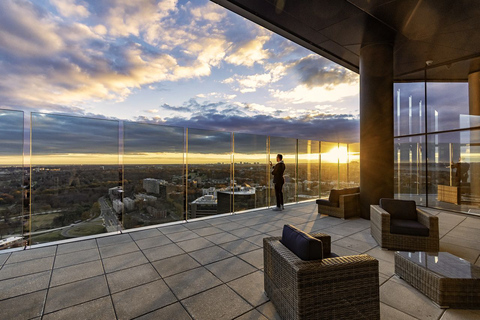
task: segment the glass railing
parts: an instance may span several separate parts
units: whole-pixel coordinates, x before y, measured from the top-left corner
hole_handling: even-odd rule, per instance
[[[167,223],[232,213],[275,205],[276,200],[269,161],[276,163],[276,154],[282,154],[286,165],[284,191],[284,202],[288,204],[328,196],[330,189],[359,184],[358,144],[351,145],[298,139],[167,126],[163,125],[38,113],[30,113],[30,139],[24,140],[24,116],[22,112],[6,110],[0,112],[0,193],[0,234],[3,248],[48,242]]]

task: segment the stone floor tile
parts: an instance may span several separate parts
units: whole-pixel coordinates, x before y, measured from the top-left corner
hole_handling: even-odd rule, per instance
[[[0,301],[0,318],[4,319],[15,320],[31,319],[32,318],[41,316],[47,290],[43,290],[8,299]]]
[[[100,255],[98,249],[89,249],[87,250],[59,255],[56,256],[55,261],[54,268],[59,268],[91,261],[98,260],[100,259]]]
[[[243,314],[251,309],[250,305],[247,303],[231,289],[225,285],[222,285],[186,299],[182,301],[182,303],[195,320],[210,320],[214,319],[219,320],[225,320],[232,319]]]
[[[149,262],[142,252],[134,252],[128,254],[117,256],[111,258],[103,259],[103,263],[104,267],[106,273],[108,273],[128,268],[144,264]]]
[[[216,227],[224,231],[229,231],[238,229],[243,227],[242,225],[235,222],[228,222],[223,224],[217,225],[216,226]]]
[[[259,269],[263,268],[263,249],[261,248],[259,249],[238,255],[238,257],[254,266]]]
[[[180,242],[177,242],[177,245],[181,248],[186,252],[190,252],[209,247],[216,245],[212,242],[201,237],[199,238],[193,239]]]
[[[91,249],[96,249],[97,247],[97,243],[95,239],[90,239],[92,240],[86,240],[82,241],[74,242],[58,245],[57,254],[57,255],[62,254],[70,253],[80,251]]]
[[[461,227],[466,227],[480,229],[480,218],[468,217],[458,225]]]
[[[163,259],[182,254],[186,253],[181,249],[181,248],[174,243],[170,244],[145,250],[143,252],[149,261],[154,261]]]
[[[134,267],[107,274],[107,279],[108,285],[112,294],[139,285],[155,281],[160,279],[160,277],[156,270],[149,264],[145,264],[138,266]]]
[[[51,270],[53,267],[54,255],[49,257],[43,258],[15,263],[7,264],[0,270],[0,280],[27,275],[44,271]]]
[[[380,318],[382,319],[395,320],[414,320],[418,318],[416,318],[411,316],[388,305],[384,303],[380,303]]]
[[[179,302],[175,303],[149,313],[138,318],[135,320],[156,320],[165,319],[186,320],[192,320],[188,313],[185,309]]]
[[[183,299],[190,296],[222,284],[222,282],[206,269],[203,267],[198,268],[194,269],[188,271],[171,276],[164,279],[167,284],[175,294],[178,299]]]
[[[353,235],[353,234],[364,230],[369,227],[366,227],[362,225],[350,225],[347,223],[342,223],[342,224],[329,227],[324,229],[328,235],[330,231],[331,232],[341,235],[348,236]]]
[[[395,272],[395,267],[394,263],[385,261],[380,259],[379,260],[379,273],[380,273],[388,277],[391,277]]]
[[[12,252],[9,258],[6,262],[6,264],[22,262],[24,261],[36,259],[43,258],[50,256],[54,256],[56,253],[57,246],[47,246],[49,247],[45,247],[25,250]]]
[[[162,279],[157,281],[153,282],[126,290],[112,295],[112,298],[118,319],[120,320],[127,319],[131,319],[145,314],[167,305],[171,304],[177,301],[175,297]]]
[[[114,245],[118,246],[118,245],[132,242],[133,240],[130,235],[128,233],[124,234],[120,234],[108,236],[100,238],[97,239],[98,248],[99,247]]]
[[[264,293],[264,274],[262,271],[258,271],[232,281],[227,284],[230,287],[238,294],[241,296],[253,306],[257,307],[269,300],[267,296]]]
[[[86,302],[91,300],[96,299],[109,295],[109,291],[106,282],[105,275],[99,276],[59,286],[50,288],[47,297],[45,307],[45,313],[48,313]]]
[[[153,262],[151,263],[160,274],[163,278],[179,273],[202,266],[200,264],[187,254],[183,254]]]
[[[139,240],[157,236],[162,235],[162,234],[159,230],[155,228],[153,228],[149,229],[140,231],[134,231],[129,233],[133,240]]]
[[[450,309],[446,309],[440,320],[476,320],[480,319],[480,310],[470,310]]]
[[[185,227],[186,223],[179,223],[181,224],[177,224],[168,226],[162,226],[158,228],[159,231],[166,235],[185,231],[189,231],[190,230]]]
[[[252,226],[251,228],[261,232],[264,233],[268,233],[280,230],[282,230],[282,227],[279,227],[277,226],[264,223],[264,224]]]
[[[379,285],[381,285],[390,279],[390,276],[385,275],[381,273],[379,273]]]
[[[391,250],[384,249],[378,246],[374,248],[373,248],[365,253],[377,259],[378,260],[383,260],[389,262],[394,263],[394,255],[395,251]]]
[[[237,240],[219,245],[219,246],[232,253],[236,255],[255,250],[260,248],[260,247],[244,239],[239,239],[241,240]]]
[[[447,242],[440,241],[440,251],[445,251],[462,258],[470,262],[470,263],[474,263],[477,259],[480,253],[480,248],[477,250],[461,246],[456,244],[452,244]]]
[[[188,229],[192,230],[202,228],[209,227],[211,226],[208,222],[204,221],[193,221],[191,220],[185,224],[185,227]]]
[[[218,245],[224,243],[229,242],[240,239],[240,238],[231,234],[225,232],[221,232],[221,233],[210,235],[204,238]]]
[[[62,285],[68,283],[77,281],[101,275],[104,273],[103,265],[101,260],[97,260],[93,261],[66,267],[54,269],[53,272],[50,285],[52,287]]]
[[[193,231],[200,236],[204,237],[210,235],[217,234],[222,232],[224,231],[220,229],[212,226],[208,226],[210,227],[207,227],[195,229]]]
[[[200,236],[191,230],[184,228],[185,231],[178,232],[174,233],[166,234],[167,237],[172,241],[177,243],[183,241],[199,238]]]
[[[336,241],[335,240],[335,245],[341,246],[350,250],[351,250],[355,251],[359,253],[363,253],[371,249],[376,246],[379,246],[375,243],[376,244],[372,244],[356,239],[354,239],[350,237],[345,237],[341,239]]]
[[[357,255],[359,254],[359,252],[349,249],[346,248],[342,246],[336,245],[336,242],[335,242],[331,244],[331,252],[336,254],[340,256],[344,256]]]
[[[393,277],[380,287],[380,301],[398,310],[418,319],[438,319],[443,312],[443,310],[438,308],[432,301],[414,288],[409,285],[404,281],[397,278],[397,277]]]
[[[222,217],[217,217],[210,219],[204,221],[208,222],[208,223],[213,226],[217,226],[223,224],[231,222],[231,219],[235,216],[226,216]]]
[[[100,298],[71,307],[67,308],[51,313],[47,314],[43,316],[43,320],[52,320],[75,319],[89,320],[108,319],[115,319],[115,314],[111,298],[108,296],[106,297]]]
[[[267,319],[272,320],[282,320],[280,316],[277,312],[272,302],[268,302],[256,308],[260,313],[264,315]]]
[[[1,253],[0,251],[0,268],[2,267],[5,262],[6,262],[9,257],[10,257],[11,253]]]
[[[136,242],[139,248],[143,250],[155,247],[161,246],[172,243],[172,241],[164,235],[160,235],[158,236],[157,236],[136,240]]]
[[[127,253],[131,253],[136,251],[140,251],[136,243],[132,240],[131,242],[123,243],[119,243],[118,245],[114,245],[99,247],[99,249],[102,259],[103,259],[119,255],[122,255]]]
[[[36,291],[42,290],[47,288],[50,279],[51,271],[45,271],[38,273],[29,275],[0,281],[0,300],[17,296],[22,295]]]
[[[248,312],[237,318],[234,319],[236,320],[268,320],[267,318],[258,311],[254,309]]]
[[[188,254],[191,256],[201,264],[204,265],[217,261],[227,258],[232,256],[232,254],[222,248],[217,246],[212,246],[214,247],[210,247],[203,249],[191,252]]]
[[[257,269],[240,259],[236,257],[232,257],[204,266],[218,278],[224,282],[228,282],[232,280],[253,272],[257,270]]]
[[[246,238],[263,233],[259,231],[251,228],[245,227],[244,228],[232,230],[228,232],[240,238]]]

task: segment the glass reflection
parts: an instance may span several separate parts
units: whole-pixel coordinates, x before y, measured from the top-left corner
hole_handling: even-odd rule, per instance
[[[431,183],[429,187],[429,205],[440,208],[475,213],[480,213],[478,209],[480,202],[480,188],[479,179],[475,179],[480,175],[479,169],[480,157],[480,153],[477,146],[480,144],[480,130],[474,130],[470,131],[462,131],[428,135],[428,152],[430,161],[428,165],[429,179]]]
[[[8,110],[0,110],[0,250],[24,245],[24,236],[27,237],[29,232],[29,222],[30,217],[29,213],[30,195],[29,180],[24,180],[23,155],[23,142],[24,116],[23,112]]]
[[[348,166],[347,170],[348,174],[347,174],[349,186],[354,187],[360,187],[360,143],[352,143],[347,145],[348,151]]]
[[[132,228],[175,221],[184,219],[184,128],[129,122],[124,122],[123,126],[124,132],[123,164],[124,170],[124,190],[123,197],[113,200],[113,207],[117,214],[123,214],[123,228]]]
[[[35,113],[31,114],[31,165],[32,203],[31,236],[33,244],[120,230],[120,222],[112,207],[112,201],[122,195],[122,173],[119,166],[119,122],[115,121]]]
[[[319,184],[320,175],[319,177],[320,159],[320,141],[304,140],[298,140],[298,183],[297,187],[298,193],[298,201],[318,198],[320,192]]]
[[[347,150],[339,148],[339,143],[327,142],[321,141],[321,197],[328,197],[332,189],[339,189],[339,162],[341,161],[346,162],[348,159],[348,155]]]
[[[395,145],[395,179],[394,183],[395,189],[395,198],[407,200],[415,200],[418,205],[426,205],[426,189],[425,178],[426,174],[425,167],[425,150],[424,135],[420,136],[397,138]]]
[[[413,134],[424,133],[425,131],[425,82],[414,82],[410,83],[394,83],[394,135],[396,136]]]
[[[186,184],[188,209],[187,210],[187,218],[191,219],[218,214],[232,212],[233,194],[231,163],[232,163],[232,134],[227,132],[220,132],[196,129],[187,129],[187,186]]]
[[[237,212],[248,209],[264,207],[268,205],[267,196],[268,198],[268,181],[270,178],[267,163],[267,136],[238,133],[234,133],[234,173],[233,171],[234,184],[233,210]]]

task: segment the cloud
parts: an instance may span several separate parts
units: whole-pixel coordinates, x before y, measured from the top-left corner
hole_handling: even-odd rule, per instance
[[[270,89],[270,92],[273,97],[283,100],[289,103],[297,104],[306,103],[319,103],[336,101],[353,96],[358,95],[358,85],[354,84],[343,83],[336,85],[334,89],[329,86],[317,87],[310,87],[304,84],[301,84],[292,89],[284,91],[279,89]]]
[[[211,2],[208,2],[205,6],[197,7],[192,9],[191,12],[194,18],[208,20],[214,22],[219,22],[224,19],[227,15],[227,11],[218,5]]]
[[[222,81],[223,84],[233,84],[233,89],[242,93],[255,92],[259,88],[268,86],[282,79],[285,75],[285,68],[280,64],[272,64],[264,66],[266,73],[257,74],[249,75],[235,75]]]
[[[268,59],[271,55],[270,51],[264,48],[265,43],[270,39],[270,35],[266,35],[264,36],[260,36],[254,39],[248,41],[233,48],[230,53],[225,59],[226,62],[236,65],[241,65],[251,67],[256,63],[263,64],[264,60]]]
[[[57,9],[59,13],[66,17],[77,17],[84,18],[88,17],[90,13],[89,12],[86,4],[82,3],[83,4],[77,4],[75,0],[50,0],[50,1]]]

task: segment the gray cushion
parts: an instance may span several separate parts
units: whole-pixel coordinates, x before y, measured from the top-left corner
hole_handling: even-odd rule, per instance
[[[321,241],[298,229],[291,225],[284,225],[281,242],[285,246],[302,260],[321,260],[323,255],[322,245]]]
[[[390,219],[390,233],[395,234],[408,235],[429,237],[429,229],[417,221],[412,220]]]
[[[380,201],[380,206],[391,215],[391,219],[412,220],[417,220],[416,204],[415,201],[407,200],[400,200],[396,199],[382,198]]]

